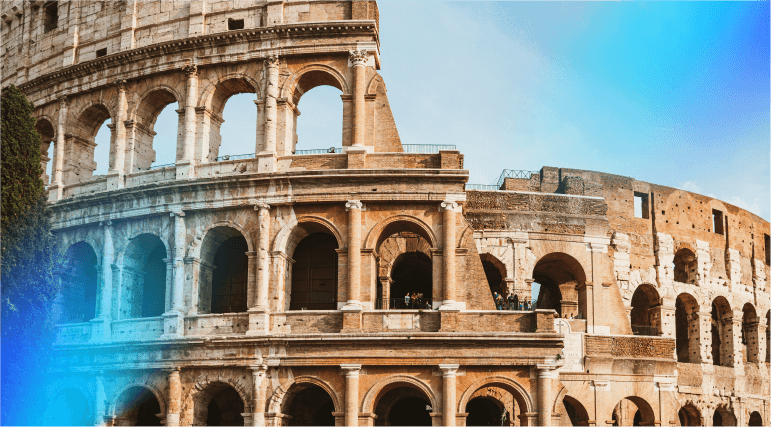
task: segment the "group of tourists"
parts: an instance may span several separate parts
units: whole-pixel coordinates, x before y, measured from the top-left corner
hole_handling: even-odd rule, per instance
[[[424,300],[423,293],[417,293],[415,292],[411,293],[407,292],[404,298],[405,308],[410,309],[431,309],[432,305],[430,300]]]
[[[535,310],[538,301],[530,301],[530,299],[519,299],[518,295],[512,293],[506,298],[494,291],[493,296],[495,304],[497,310],[524,310],[526,311]]]

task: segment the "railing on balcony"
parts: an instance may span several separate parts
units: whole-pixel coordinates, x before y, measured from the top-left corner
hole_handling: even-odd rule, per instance
[[[249,154],[229,155],[225,155],[217,157],[214,161],[222,161],[235,160],[248,159],[255,158],[255,153],[251,153]]]
[[[337,154],[342,153],[342,147],[329,147],[331,148],[319,149],[295,150],[294,155],[302,155],[325,154]]]
[[[419,298],[415,299],[413,298],[407,299],[403,297],[401,298],[377,299],[375,301],[375,309],[380,310],[397,310],[404,309],[427,310],[432,310],[432,300]]]
[[[148,169],[151,170],[159,169],[172,166],[175,166],[175,163],[169,163],[167,164],[153,165]]]
[[[659,330],[657,326],[632,325],[632,330],[634,335],[647,336],[659,336]]]
[[[504,169],[500,175],[496,180],[491,183],[491,185],[495,185],[499,188],[503,185],[506,178],[529,179],[531,178],[533,174],[538,174],[538,171],[514,170]]]
[[[404,153],[429,154],[437,154],[441,150],[456,150],[456,145],[426,144],[402,144],[403,149]]]
[[[498,190],[501,188],[500,187],[496,185],[474,184],[465,184],[465,189],[468,190],[474,190],[491,191]]]

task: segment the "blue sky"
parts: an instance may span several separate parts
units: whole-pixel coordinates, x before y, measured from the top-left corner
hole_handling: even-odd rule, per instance
[[[454,144],[463,152],[471,183],[491,183],[504,168],[534,170],[549,166],[597,170],[710,195],[752,211],[768,220],[770,199],[769,140],[769,6],[767,2],[730,3],[726,2],[566,2],[413,2],[379,1],[382,74],[403,144]],[[319,87],[304,95],[298,106],[302,114],[298,120],[299,149],[340,146],[342,106],[337,88]],[[241,94],[230,99],[225,108],[220,155],[254,152],[255,95]],[[156,142],[176,140],[176,105],[171,105],[158,117]],[[97,138],[97,173],[105,173],[109,132],[105,126]],[[157,164],[173,162],[174,146],[157,146]]]

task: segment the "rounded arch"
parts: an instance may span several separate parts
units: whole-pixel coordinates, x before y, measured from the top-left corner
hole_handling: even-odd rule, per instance
[[[296,106],[302,95],[315,87],[323,85],[327,85],[335,87],[343,92],[343,94],[351,94],[347,82],[344,76],[336,68],[323,64],[311,64],[301,68],[293,73],[284,83],[281,89],[281,98],[291,99]]]
[[[367,391],[362,401],[361,412],[368,413],[374,413],[376,401],[382,390],[392,385],[396,385],[400,384],[412,388],[414,388],[424,393],[429,400],[432,408],[439,408],[439,402],[435,394],[429,385],[423,381],[414,377],[403,375],[395,375],[380,380],[370,387]]]
[[[560,414],[564,406],[564,409],[570,419],[572,425],[588,425],[589,416],[587,411],[583,404],[577,399],[567,394],[568,391],[566,387],[562,386],[554,401],[552,409],[552,414]],[[565,403],[569,404],[573,411],[570,411]]]
[[[490,253],[486,252],[481,252],[480,257],[481,261],[488,262],[494,266],[499,272],[503,278],[508,277],[507,273],[508,274],[506,266],[500,259],[494,255]]]
[[[118,304],[118,319],[124,319],[159,316],[169,308],[168,282],[170,278],[166,261],[171,258],[171,251],[167,241],[152,233],[142,233],[130,238],[121,255],[121,274],[119,299]]]
[[[652,407],[647,401],[647,400],[639,396],[634,395],[630,395],[619,400],[618,404],[614,407],[613,412],[616,412],[624,400],[630,400],[637,408],[641,417],[639,425],[654,425],[656,418],[656,414]],[[616,420],[619,425],[632,425],[630,424],[624,423],[624,420]],[[614,418],[612,417],[608,419]]]
[[[485,276],[487,280],[491,295],[497,294],[504,298],[508,295],[508,290],[505,285],[505,279],[507,277],[507,270],[505,264],[502,262],[495,256],[489,253],[480,253],[480,258]]]
[[[748,421],[748,426],[763,426],[763,420],[761,414],[757,411],[753,411],[749,414]]]
[[[281,413],[282,407],[285,403],[285,399],[291,388],[296,385],[308,384],[318,386],[329,395],[333,403],[335,412],[343,412],[344,410],[340,403],[340,398],[337,393],[330,384],[319,378],[305,375],[295,377],[284,382],[277,388],[266,402],[266,406],[267,412]]]
[[[431,248],[437,248],[437,239],[432,229],[423,221],[418,218],[407,215],[396,215],[383,220],[374,226],[369,232],[364,242],[364,248],[371,249],[377,249],[383,241],[393,234],[400,231],[409,231],[419,235],[428,241]]]
[[[458,413],[463,413],[469,400],[474,393],[481,388],[487,386],[497,386],[507,391],[513,395],[522,413],[528,413],[535,412],[533,402],[531,397],[525,388],[517,382],[511,379],[501,376],[492,376],[478,380],[470,385],[463,393],[459,401],[457,409]]]
[[[673,266],[674,281],[689,284],[697,284],[697,259],[693,249],[690,245],[684,243],[679,246],[681,246],[675,253],[673,261]]]
[[[700,309],[697,299],[691,294],[687,292],[679,293],[675,301],[675,327],[676,349],[677,361],[684,363],[697,363],[701,358],[700,338],[701,322],[698,314]]]
[[[375,95],[382,85],[383,92],[387,91],[386,90],[385,84],[382,76],[378,73],[374,73],[373,77],[370,80],[367,86],[366,93],[368,95]]]
[[[181,413],[186,418],[191,416],[189,422],[193,425],[206,425],[206,416],[208,412],[208,405],[219,393],[228,391],[228,389],[235,391],[240,399],[243,405],[244,412],[251,412],[249,396],[245,386],[227,377],[219,377],[213,381],[203,380],[199,379],[194,387],[194,391],[188,395]]]
[[[129,117],[149,130],[153,129],[156,118],[167,105],[176,102],[182,107],[186,98],[181,94],[172,86],[164,84],[154,84],[146,89],[137,96],[134,107],[129,113]]]
[[[752,303],[746,302],[742,309],[742,318],[741,335],[742,353],[745,362],[755,363],[760,361],[759,356],[759,347],[760,341],[758,324],[760,320],[757,315],[757,311]]]
[[[244,226],[233,221],[229,220],[221,220],[212,223],[197,232],[197,237],[193,242],[188,251],[187,256],[203,259],[204,244],[211,230],[217,228],[230,228],[244,237],[247,243],[247,247],[250,252],[255,250],[251,233],[248,232]]]
[[[219,76],[214,80],[208,80],[208,83],[200,95],[197,101],[199,106],[203,106],[219,113],[224,109],[224,105],[231,96],[242,93],[254,93],[257,98],[261,98],[260,82],[251,75],[241,72],[230,72],[223,75]]]
[[[635,289],[631,301],[630,322],[634,335],[645,335],[656,336],[659,334],[661,323],[661,298],[656,288],[649,284],[645,283],[640,285]]]
[[[93,139],[104,121],[116,117],[114,107],[109,103],[102,100],[96,100],[84,104],[75,111],[73,111],[72,116],[75,120],[75,124],[74,129],[80,137],[88,139]]]
[[[713,414],[712,425],[715,426],[736,426],[738,423],[735,415],[732,409],[729,405],[725,404],[721,404],[716,407]]]
[[[241,227],[235,227],[233,223],[221,221],[207,227],[196,253],[199,260],[198,298],[197,305],[198,313],[224,313],[245,312],[248,306],[247,297],[247,285],[249,274],[255,274],[249,271],[248,253],[252,250],[251,240]]]
[[[314,233],[324,233],[333,235],[337,241],[339,249],[347,247],[343,238],[339,230],[332,222],[325,218],[313,215],[307,215],[293,218],[280,229],[273,241],[272,250],[283,253],[284,255],[289,256],[302,239],[307,236]]]
[[[54,301],[55,317],[59,323],[78,323],[91,320],[96,316],[99,260],[96,252],[93,246],[85,241],[81,240],[69,246],[62,258],[62,262],[58,268],[58,274],[61,284]]]
[[[540,309],[555,309],[560,317],[583,317],[587,312],[585,304],[578,296],[579,288],[586,280],[586,275],[582,264],[574,257],[564,252],[550,252],[536,261],[529,275],[533,281],[541,285],[535,306]]]
[[[112,416],[118,417],[130,402],[121,403],[131,396],[131,390],[143,389],[152,394],[158,402],[160,407],[160,413],[167,413],[167,405],[163,393],[150,383],[144,382],[133,381],[122,388],[120,392],[116,394],[110,405],[109,410]]]
[[[586,282],[586,272],[587,270],[581,262],[571,254],[564,252],[554,251],[556,252],[549,252],[542,255],[533,265],[528,278],[535,279],[534,274],[539,263],[552,263],[561,262],[565,264],[567,271],[574,276],[575,280],[581,284]]]
[[[41,141],[46,142],[55,141],[57,134],[56,135],[57,127],[52,124],[58,122],[47,115],[42,115],[37,117],[36,118],[35,130],[39,133],[41,137]]]
[[[698,408],[693,402],[689,400],[678,410],[678,418],[681,426],[699,426],[703,425],[702,421],[701,412]]]

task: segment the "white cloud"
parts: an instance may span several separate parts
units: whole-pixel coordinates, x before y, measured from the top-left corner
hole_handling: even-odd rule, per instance
[[[682,190],[688,191],[700,194],[702,193],[702,189],[695,181],[689,180],[687,181],[678,183],[678,188]]]

